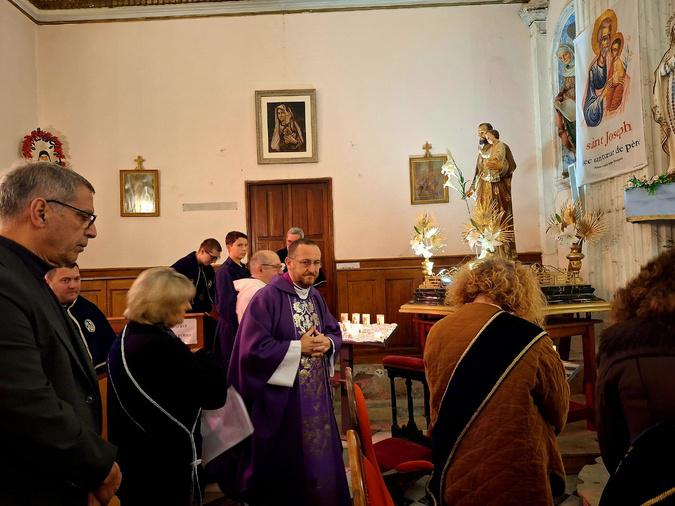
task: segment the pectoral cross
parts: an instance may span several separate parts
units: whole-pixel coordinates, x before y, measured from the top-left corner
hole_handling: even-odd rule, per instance
[[[146,160],[140,155],[138,155],[134,160],[134,161],[136,164],[135,170],[144,170],[143,163]]]
[[[430,150],[431,152],[432,145],[426,141],[424,145],[422,147],[425,151],[424,157],[430,157],[431,155]]]

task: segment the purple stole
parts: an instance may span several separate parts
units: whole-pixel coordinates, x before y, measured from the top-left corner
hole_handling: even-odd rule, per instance
[[[437,419],[432,432],[432,459],[434,470],[427,487],[435,506],[446,506],[443,497],[447,472],[453,457],[464,435],[506,377],[525,354],[546,332],[536,325],[504,311],[499,311],[488,320],[461,356],[451,376],[442,399]]]

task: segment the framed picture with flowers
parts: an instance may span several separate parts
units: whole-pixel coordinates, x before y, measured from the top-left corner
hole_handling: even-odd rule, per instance
[[[299,90],[259,90],[255,92],[257,145],[257,159],[259,164],[296,163],[317,162],[318,158],[316,119],[316,89],[301,89]]]
[[[447,161],[447,155],[435,155],[431,154],[427,156],[413,156],[409,157],[410,182],[410,196],[412,205],[443,203],[449,203],[448,187],[445,186],[446,176],[442,173],[441,168]]]

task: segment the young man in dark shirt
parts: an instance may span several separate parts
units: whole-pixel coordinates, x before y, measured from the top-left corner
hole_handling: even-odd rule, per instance
[[[248,242],[248,238],[246,234],[238,231],[229,231],[225,241],[228,252],[228,257],[225,263],[232,281],[251,277],[250,271],[242,261],[247,256]]]

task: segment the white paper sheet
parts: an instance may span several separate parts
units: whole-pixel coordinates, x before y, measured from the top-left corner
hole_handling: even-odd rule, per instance
[[[252,434],[254,429],[242,398],[233,386],[229,386],[227,394],[227,401],[222,408],[215,410],[206,410],[202,411],[201,430],[203,440],[202,447],[202,462],[205,464],[234,446]]]

